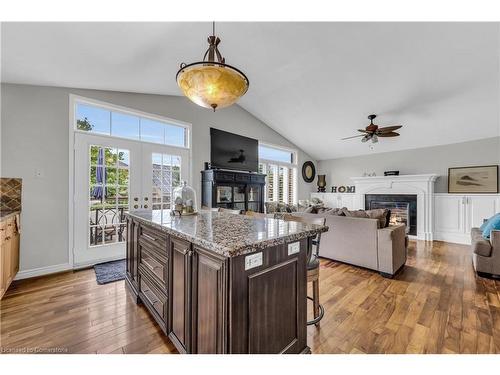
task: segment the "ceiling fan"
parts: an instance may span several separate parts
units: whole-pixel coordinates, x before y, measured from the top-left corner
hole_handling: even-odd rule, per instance
[[[401,135],[394,130],[401,129],[402,125],[389,126],[385,127],[380,127],[372,122],[377,116],[374,114],[372,114],[367,117],[370,121],[370,124],[364,129],[358,129],[359,132],[364,133],[359,135],[343,138],[340,140],[345,140],[360,137],[364,137],[360,140],[365,143],[371,139],[372,143],[378,143],[378,137],[395,137]]]

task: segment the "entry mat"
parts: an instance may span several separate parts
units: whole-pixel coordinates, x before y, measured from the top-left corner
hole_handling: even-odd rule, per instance
[[[126,269],[126,259],[114,261],[94,265],[94,268],[96,276],[96,280],[99,285],[101,285],[125,279]]]

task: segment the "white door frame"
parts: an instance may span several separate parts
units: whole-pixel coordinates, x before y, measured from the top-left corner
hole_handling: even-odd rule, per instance
[[[187,146],[189,154],[189,169],[188,174],[190,183],[192,183],[192,126],[190,123],[157,115],[126,107],[121,106],[106,102],[73,94],[69,94],[69,130],[68,157],[69,180],[68,197],[68,264],[67,269],[75,269],[74,256],[74,235],[75,191],[75,133],[79,132],[76,128],[76,120],[75,116],[77,103],[84,103],[137,116],[179,125],[187,128]],[[119,138],[104,135],[102,137]],[[85,267],[80,264],[77,268]],[[141,141],[141,143],[150,143]]]

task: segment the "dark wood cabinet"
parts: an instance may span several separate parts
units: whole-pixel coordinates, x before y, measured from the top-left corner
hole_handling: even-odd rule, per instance
[[[202,174],[202,206],[212,208],[219,208],[238,209],[244,211],[264,212],[264,192],[266,175],[257,173],[239,172],[212,170],[205,170],[201,172]]]
[[[192,272],[192,312],[193,322],[192,331],[194,339],[192,343],[193,352],[200,353],[227,353],[228,347],[227,347],[228,297],[228,263],[227,258],[209,252],[202,248],[194,246]]]
[[[126,261],[126,280],[129,285],[137,295],[139,289],[138,286],[138,258],[137,239],[137,235],[136,231],[138,228],[138,223],[129,217],[127,220],[126,249],[127,256]]]
[[[301,353],[306,347],[306,295],[306,252],[302,251],[294,255],[288,255],[288,246],[285,244],[263,250],[263,265],[250,270],[245,270],[245,257],[230,258],[230,278],[231,288],[230,297],[232,301],[230,314],[231,330],[238,333],[230,337],[230,353],[248,353],[252,354],[263,353]],[[300,240],[300,249],[306,249],[308,245],[308,239]]]
[[[165,333],[181,353],[244,353],[253,354],[276,353],[305,353],[309,351],[306,339],[306,254],[311,241],[307,238],[300,240],[299,251],[289,252],[288,243],[270,247],[249,254],[227,257],[191,243],[172,234],[168,234],[144,223],[128,218],[127,224],[127,267],[126,280],[138,302],[142,302]],[[250,266],[249,258],[258,257],[259,261]]]
[[[169,295],[171,302],[171,315],[170,335],[172,340],[180,346],[180,351],[185,352],[191,352],[191,343],[190,339],[191,323],[190,317],[191,281],[191,260],[192,252],[190,243],[179,239],[171,238],[171,273],[169,289]]]

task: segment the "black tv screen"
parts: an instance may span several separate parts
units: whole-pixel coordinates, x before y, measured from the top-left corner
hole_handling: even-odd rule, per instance
[[[211,164],[213,168],[238,170],[254,172],[258,172],[258,140],[219,130],[214,128],[210,128],[211,142]]]

